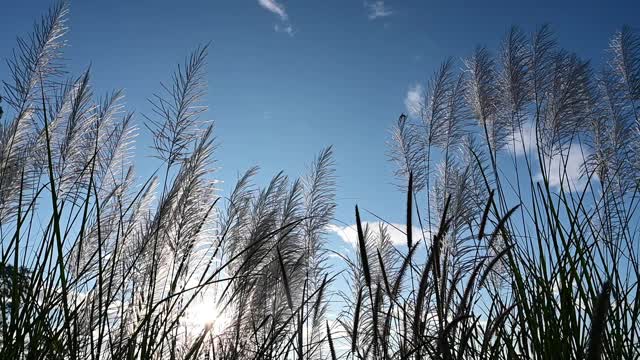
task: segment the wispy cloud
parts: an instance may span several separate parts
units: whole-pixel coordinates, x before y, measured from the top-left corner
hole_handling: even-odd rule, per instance
[[[422,97],[424,92],[424,87],[420,84],[415,84],[408,89],[404,102],[407,113],[411,116],[414,117],[418,116],[420,112],[420,106]]]
[[[286,21],[288,20],[288,16],[287,14],[284,6],[276,1],[277,0],[258,0],[259,3],[262,7],[279,16],[282,21]]]
[[[287,23],[283,23],[285,24],[275,24],[274,29],[277,32],[282,32],[288,34],[289,36],[293,36],[294,34],[293,26]]]
[[[328,231],[332,232],[339,236],[342,241],[356,247],[358,242],[357,227],[355,224],[347,226],[342,226],[334,224],[328,225]],[[392,244],[399,246],[406,245],[407,242],[405,233],[406,229],[406,224],[389,224],[387,227],[388,234]],[[379,222],[363,222],[363,227],[369,225],[370,230],[375,235],[379,234]],[[423,240],[423,235],[421,229],[417,227],[413,227],[413,239],[414,243]],[[430,236],[426,232],[425,236]]]
[[[273,25],[276,32],[282,32],[287,34],[290,36],[294,36],[294,31],[293,27],[289,21],[289,17],[283,4],[282,4],[275,0],[258,0],[258,2],[261,6],[279,17],[281,23]]]
[[[364,5],[367,11],[367,15],[370,20],[391,16],[393,14],[393,10],[382,0],[372,1],[374,2],[365,1]]]

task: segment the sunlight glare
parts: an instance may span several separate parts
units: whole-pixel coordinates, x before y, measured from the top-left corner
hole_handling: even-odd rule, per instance
[[[211,326],[215,323],[219,316],[218,312],[215,305],[205,302],[200,302],[192,305],[187,318],[189,323],[193,326],[203,327],[206,326]]]

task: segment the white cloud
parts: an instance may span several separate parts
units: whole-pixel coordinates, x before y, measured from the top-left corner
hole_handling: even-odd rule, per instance
[[[289,17],[283,4],[280,3],[276,0],[258,0],[258,2],[262,7],[275,14],[280,18],[281,23],[273,25],[276,32],[280,32],[288,34],[290,36],[294,36],[294,31],[293,27],[289,21]]]
[[[424,87],[420,84],[415,84],[408,89],[404,102],[405,106],[407,112],[410,116],[415,117],[419,116],[420,110],[421,101],[424,91]]]
[[[288,16],[285,9],[283,5],[279,3],[275,0],[258,0],[259,3],[262,7],[279,16],[282,21],[286,21],[288,20]]]
[[[537,142],[536,140],[537,136],[535,128],[530,120],[522,125],[521,131],[517,131],[513,133],[511,138],[507,146],[507,150],[517,156],[524,156],[526,152],[526,154],[530,156],[538,153],[536,147]]]
[[[565,152],[562,156],[558,155],[551,158],[546,165],[547,169],[549,185],[558,189],[562,184],[565,190],[582,191],[587,181],[587,177],[583,176],[582,169],[586,161],[587,154],[580,144],[572,144],[567,152]],[[538,173],[538,179],[542,180],[542,175]]]
[[[328,230],[338,235],[341,239],[343,241],[357,248],[358,239],[356,223],[348,226],[343,226],[332,224],[328,226]],[[393,223],[388,225],[387,226],[388,234],[392,243],[397,246],[406,245],[407,242],[405,233],[406,229],[406,224],[399,224]],[[414,244],[423,239],[423,234],[420,228],[413,226],[413,240]],[[375,234],[379,234],[379,222],[362,222],[363,227],[369,225],[370,230]],[[425,236],[429,237],[428,233],[425,229]]]
[[[392,9],[382,0],[371,2],[367,1],[366,0],[364,4],[367,11],[368,19],[373,20],[379,18],[391,16],[393,13]]]
[[[545,159],[545,164],[549,179],[548,178],[550,187],[558,188],[562,185],[565,190],[580,191],[584,188],[587,178],[582,171],[589,154],[587,150],[578,143],[573,143],[567,151],[563,151],[562,156],[556,155],[550,159]],[[518,157],[524,156],[525,152],[531,159],[533,165],[537,167],[538,162],[537,141],[537,136],[535,127],[532,121],[527,121],[522,127],[521,132],[514,133],[507,147],[508,151]],[[539,167],[535,179],[542,182],[543,177]],[[592,180],[598,180],[593,177]]]

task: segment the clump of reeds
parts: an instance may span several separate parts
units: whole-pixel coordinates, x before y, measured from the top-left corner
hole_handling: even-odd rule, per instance
[[[141,182],[133,167],[134,114],[124,111],[123,92],[117,90],[100,97],[94,95],[89,71],[67,80],[61,60],[69,4],[60,1],[45,15],[28,38],[21,38],[9,65],[11,80],[4,83],[3,101],[8,107],[0,128],[0,234],[2,242],[0,273],[1,358],[29,359],[157,359],[161,358],[244,357],[248,354],[287,354],[291,348],[290,334],[297,334],[296,352],[310,356],[320,351],[329,282],[323,239],[334,210],[332,149],[323,150],[304,179],[294,181],[279,173],[264,190],[253,187],[252,179],[257,169],[248,170],[225,201],[220,199],[212,173],[215,144],[212,125],[203,118],[207,107],[201,102],[206,92],[205,72],[207,46],[197,48],[151,100],[152,113],[142,115],[153,140],[153,152],[159,163],[154,176]],[[192,323],[209,311],[218,313],[209,323]]]
[[[414,203],[423,214],[422,232],[430,235],[423,245],[411,244],[411,229],[407,227],[407,251],[398,251],[402,264],[398,267],[379,260],[380,280],[355,284],[358,304],[347,316],[354,320],[346,326],[354,357],[473,359],[581,359],[585,358],[632,359],[640,357],[640,327],[638,215],[636,211],[640,169],[637,165],[640,136],[640,38],[627,26],[613,36],[602,71],[594,72],[588,62],[559,47],[549,27],[544,25],[529,37],[517,28],[510,29],[495,58],[487,48],[477,48],[457,72],[453,60],[444,61],[409,117],[401,115],[393,132],[392,159],[399,165],[397,174],[408,184],[407,223],[411,224]],[[355,277],[370,272],[377,258],[361,255]],[[359,254],[373,253],[365,232],[360,232]],[[418,257],[414,248],[422,246],[427,250]],[[404,291],[395,293],[396,284],[402,284]]]

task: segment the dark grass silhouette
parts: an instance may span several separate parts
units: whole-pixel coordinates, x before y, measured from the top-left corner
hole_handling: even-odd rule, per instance
[[[435,74],[419,104],[396,122],[391,150],[406,202],[406,246],[393,244],[388,226],[363,223],[356,205],[357,248],[354,257],[343,256],[345,270],[329,268],[325,240],[335,207],[335,181],[331,147],[320,152],[303,179],[291,179],[280,172],[262,189],[253,183],[257,168],[248,169],[227,196],[218,195],[213,174],[215,145],[213,125],[203,120],[207,47],[198,47],[152,100],[153,112],[142,117],[153,138],[153,151],[160,164],[153,177],[141,181],[134,173],[132,147],[135,135],[134,114],[125,112],[120,90],[95,98],[89,71],[65,81],[61,56],[68,5],[58,2],[36,25],[31,37],[21,39],[9,62],[10,78],[4,85],[0,141],[0,234],[2,241],[0,272],[1,359],[16,359],[534,359],[639,359],[639,332],[637,204],[640,115],[640,40],[628,27],[613,36],[603,71],[594,73],[587,62],[559,47],[547,25],[528,37],[516,27],[509,31],[495,59],[486,48],[478,48],[458,72],[455,60],[446,60]],[[344,309],[336,318],[327,312],[333,302]],[[337,290],[338,278],[347,278],[348,290]],[[192,321],[214,311],[214,319]],[[577,174],[573,165],[585,159]]]

